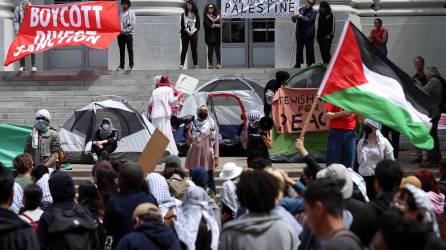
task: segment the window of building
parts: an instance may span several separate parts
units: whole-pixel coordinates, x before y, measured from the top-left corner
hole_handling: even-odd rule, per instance
[[[234,18],[232,19],[225,19],[222,31],[222,42],[225,43],[244,43],[245,41],[245,19],[241,18]]]
[[[270,18],[265,18],[267,19],[253,19],[252,22],[253,31],[252,29],[253,38],[253,42],[256,43],[267,43],[274,42],[275,39],[274,34],[274,19]]]

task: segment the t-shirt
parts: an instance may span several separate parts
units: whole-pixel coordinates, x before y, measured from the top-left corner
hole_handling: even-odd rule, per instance
[[[355,129],[356,125],[356,123],[357,115],[353,114],[350,115],[345,117],[340,117],[330,120],[329,125],[330,128],[340,129],[347,130],[351,130]],[[326,104],[326,108],[328,112],[332,112],[334,113],[343,111],[343,109],[332,104],[327,103],[329,104]]]
[[[361,242],[357,236],[350,231],[346,229],[342,229],[334,233],[330,239],[325,242],[323,250],[362,250],[364,249]]]

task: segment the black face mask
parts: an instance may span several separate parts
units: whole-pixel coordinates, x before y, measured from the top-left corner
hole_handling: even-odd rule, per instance
[[[198,117],[202,120],[206,119],[208,117],[208,113],[206,112],[199,112],[198,115]]]

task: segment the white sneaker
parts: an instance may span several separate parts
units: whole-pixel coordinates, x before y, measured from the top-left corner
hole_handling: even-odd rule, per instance
[[[18,71],[21,72],[25,71],[24,70],[24,67],[19,67]]]
[[[181,71],[184,67],[184,65],[180,65],[179,68]]]
[[[33,72],[37,72],[37,67],[33,66],[31,70]]]
[[[116,71],[117,69],[117,71],[124,70],[124,68],[118,67],[117,67]]]
[[[199,67],[200,66],[196,65],[195,64],[194,69],[199,69]]]
[[[129,66],[125,69],[129,71],[133,69],[134,68]]]

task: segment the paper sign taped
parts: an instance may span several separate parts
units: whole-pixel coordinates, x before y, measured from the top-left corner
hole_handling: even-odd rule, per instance
[[[142,166],[144,171],[144,175],[145,175],[154,171],[158,163],[162,158],[166,148],[169,143],[169,138],[164,135],[158,128],[156,128],[149,141],[146,145],[137,162]]]
[[[198,84],[199,80],[195,78],[182,74],[181,74],[178,79],[175,86],[176,89],[186,94],[191,95],[192,95],[194,91]]]

